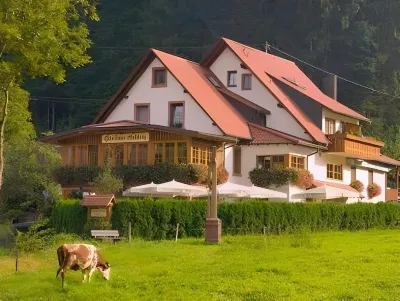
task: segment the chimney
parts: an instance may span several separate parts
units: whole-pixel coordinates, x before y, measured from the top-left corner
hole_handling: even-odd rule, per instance
[[[337,76],[333,74],[328,74],[327,76],[322,79],[321,88],[322,92],[328,96],[336,100],[337,100]]]

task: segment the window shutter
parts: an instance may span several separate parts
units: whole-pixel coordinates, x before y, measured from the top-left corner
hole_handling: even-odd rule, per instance
[[[241,148],[239,147],[234,147],[233,152],[233,173],[237,175],[241,175]]]

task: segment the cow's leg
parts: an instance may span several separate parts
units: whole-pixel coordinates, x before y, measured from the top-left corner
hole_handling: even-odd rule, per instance
[[[88,278],[88,282],[90,282],[91,277],[93,273],[96,269],[95,267],[90,267],[89,275]]]
[[[64,288],[64,280],[65,272],[63,268],[61,271],[62,284],[62,288]]]
[[[82,272],[83,281],[81,282],[85,283],[87,271],[86,269],[83,269]]]

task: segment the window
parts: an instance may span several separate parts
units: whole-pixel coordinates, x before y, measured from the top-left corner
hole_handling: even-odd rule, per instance
[[[252,86],[252,75],[250,74],[242,74],[242,90],[251,90]]]
[[[325,118],[325,134],[334,134],[335,132],[335,120],[327,118]]]
[[[298,169],[305,169],[305,159],[304,157],[294,156],[292,154],[291,158],[290,167]]]
[[[208,153],[207,149],[203,149],[201,150],[200,163],[202,165],[207,165],[207,153]]]
[[[342,165],[328,164],[327,165],[327,177],[328,179],[341,180],[343,179]]]
[[[236,87],[237,85],[237,71],[228,71],[228,79],[227,86],[230,87]]]
[[[139,165],[146,165],[148,161],[148,145],[146,144],[138,144],[138,149],[137,151],[138,155],[138,159],[137,161]]]
[[[121,145],[117,145],[115,146],[114,155],[114,164],[117,165],[123,165],[124,163],[124,146],[122,143]]]
[[[285,167],[284,164],[284,155],[281,155],[277,156],[273,156],[272,159],[272,169],[281,169]]]
[[[353,166],[351,168],[351,182],[357,181],[356,180],[356,168],[357,167]]]
[[[199,164],[201,152],[199,147],[193,147],[192,150],[192,163],[197,164]]]
[[[150,119],[150,113],[149,104],[135,104],[135,121],[145,123],[149,123]]]
[[[77,146],[76,149],[76,153],[77,151],[76,157],[75,166],[86,165],[87,163],[87,147],[85,146]]]
[[[136,165],[137,163],[137,145],[135,144],[131,144],[129,145],[128,146],[128,152],[127,161],[128,165]]]
[[[177,155],[178,163],[187,163],[187,143],[183,142],[184,143],[181,142],[177,143],[177,151],[178,151]]]
[[[175,144],[176,143],[166,143],[165,146],[165,162],[170,163],[174,163]]]
[[[155,146],[155,164],[164,162],[163,161],[163,153],[164,147],[163,143],[156,143]]]
[[[113,154],[113,150],[111,145],[106,145],[104,146],[103,155],[103,164],[105,165],[110,164],[111,166],[112,162]]]
[[[373,170],[369,170],[368,173],[368,185],[371,185],[373,182]]]
[[[178,128],[182,128],[184,124],[184,104],[182,103],[170,103],[169,114],[170,112],[169,121],[169,126],[171,127]]]
[[[271,156],[258,156],[257,159],[257,168],[264,168],[270,170],[271,168]]]
[[[241,175],[241,148],[239,147],[234,147],[233,150],[233,174],[236,175]]]
[[[152,87],[166,87],[167,85],[167,76],[166,69],[164,68],[153,68],[153,72]]]
[[[91,166],[97,166],[98,164],[98,146],[96,145],[89,145],[88,148],[88,164]]]

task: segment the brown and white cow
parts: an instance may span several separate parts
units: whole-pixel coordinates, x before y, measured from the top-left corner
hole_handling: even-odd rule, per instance
[[[57,249],[57,253],[59,265],[59,269],[57,271],[56,278],[61,271],[62,283],[62,287],[64,287],[64,276],[68,269],[76,271],[78,270],[82,270],[83,280],[84,283],[87,277],[89,283],[93,272],[97,269],[101,272],[104,279],[109,281],[110,277],[110,267],[109,263],[103,260],[96,247],[92,245],[88,244],[63,244]]]

